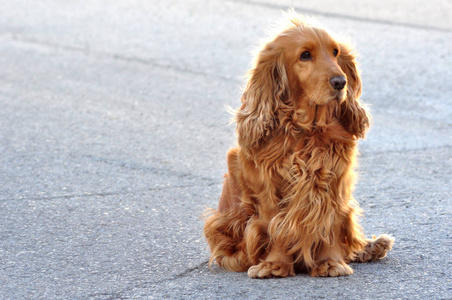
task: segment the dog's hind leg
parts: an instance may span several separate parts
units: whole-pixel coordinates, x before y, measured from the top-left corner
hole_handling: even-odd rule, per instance
[[[243,235],[246,223],[249,218],[241,211],[239,206],[236,206],[225,212],[216,211],[211,209],[205,223],[204,230],[204,234],[210,247],[211,255],[209,265],[215,262],[221,267],[233,271],[246,271],[250,264],[247,258],[246,251],[243,240]]]
[[[357,262],[365,262],[377,260],[384,258],[386,256],[387,252],[391,250],[395,240],[395,238],[389,235],[384,234],[377,237],[373,236],[373,239],[366,239],[367,243],[362,251],[356,254],[354,261]]]

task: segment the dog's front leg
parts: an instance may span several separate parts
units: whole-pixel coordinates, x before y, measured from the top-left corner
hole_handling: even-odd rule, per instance
[[[325,246],[326,250],[326,255],[318,260],[316,264],[309,272],[310,275],[314,277],[324,277],[329,276],[333,277],[350,275],[353,274],[353,270],[345,261],[343,257],[343,252],[338,242],[333,245],[329,246]]]
[[[283,277],[294,276],[295,274],[293,262],[293,257],[286,254],[280,243],[276,242],[271,245],[271,249],[265,260],[256,265],[252,266],[248,269],[248,276],[252,278],[261,278]]]

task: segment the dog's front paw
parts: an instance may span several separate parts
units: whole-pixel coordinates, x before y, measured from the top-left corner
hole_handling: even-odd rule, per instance
[[[329,276],[333,277],[350,275],[353,274],[353,269],[344,262],[339,262],[331,260],[329,260],[313,268],[310,272],[310,276],[315,277],[325,277]]]
[[[265,261],[253,266],[248,269],[248,276],[251,278],[258,278],[262,279],[264,278],[283,277],[294,276],[295,274],[294,268],[292,264],[288,264],[281,262],[277,262]]]

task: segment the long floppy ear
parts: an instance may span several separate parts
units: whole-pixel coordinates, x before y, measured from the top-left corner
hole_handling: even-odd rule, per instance
[[[341,116],[340,120],[346,130],[360,138],[364,138],[365,134],[371,123],[371,118],[366,105],[359,99],[362,89],[361,80],[356,60],[356,56],[352,51],[350,47],[344,44],[340,44],[340,54],[338,58],[338,63],[342,70],[346,74],[347,80],[347,95],[346,100],[341,105]]]
[[[270,136],[272,132],[278,125],[276,113],[280,103],[289,97],[288,79],[284,64],[282,49],[270,42],[260,51],[255,61],[254,66],[249,72],[249,78],[241,99],[242,103],[241,107],[235,112],[235,119],[237,123],[237,128],[238,140],[241,147],[256,147],[262,144],[265,139]]]

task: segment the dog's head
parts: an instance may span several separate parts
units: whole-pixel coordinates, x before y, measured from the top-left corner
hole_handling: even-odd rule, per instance
[[[282,33],[272,42],[279,46],[281,51],[280,55],[284,57],[284,61],[287,74],[289,88],[294,97],[298,99],[308,100],[313,105],[322,105],[327,104],[332,101],[337,101],[341,102],[345,100],[346,94],[347,77],[344,71],[339,64],[340,55],[342,50],[340,44],[334,39],[323,29],[308,26],[304,24],[299,25]]]
[[[369,124],[369,118],[366,108],[358,101],[361,93],[361,81],[356,63],[356,59],[350,47],[334,38],[325,30],[319,27],[312,26],[300,19],[293,17],[290,20],[290,25],[263,46],[256,56],[253,67],[249,73],[249,79],[242,97],[242,105],[236,113],[237,129],[239,137],[239,141],[242,146],[252,146],[257,145],[277,127],[281,126],[280,122],[281,110],[285,110],[283,115],[287,115],[289,109],[296,110],[308,110],[335,102],[338,107],[338,114],[337,118],[349,132],[362,138]]]

